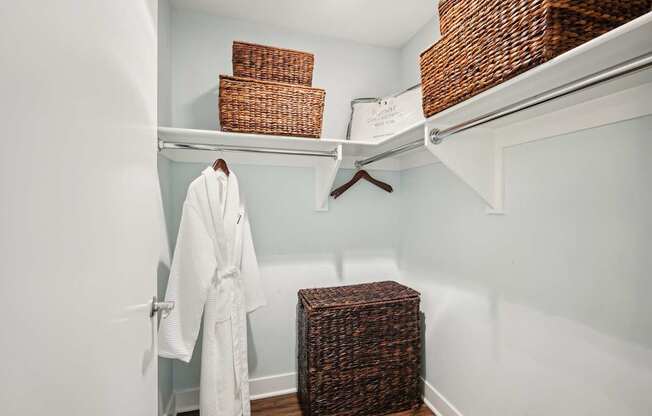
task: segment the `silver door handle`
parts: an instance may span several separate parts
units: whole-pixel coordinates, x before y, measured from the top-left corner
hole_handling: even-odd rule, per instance
[[[164,319],[168,317],[175,306],[175,301],[165,301],[159,302],[157,296],[154,296],[152,300],[152,304],[150,313],[150,317],[152,317],[160,311]]]

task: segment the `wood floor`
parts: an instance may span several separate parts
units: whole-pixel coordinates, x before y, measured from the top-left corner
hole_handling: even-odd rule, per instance
[[[302,414],[300,410],[296,394],[287,395],[252,401],[252,416],[301,416]],[[389,416],[434,416],[432,412],[426,407],[422,406],[419,410],[397,413]],[[181,413],[177,416],[199,416],[199,411],[193,412]]]

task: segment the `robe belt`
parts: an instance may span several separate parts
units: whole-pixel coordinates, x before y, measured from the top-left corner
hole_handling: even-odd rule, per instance
[[[240,275],[240,269],[234,266],[230,266],[230,267],[220,270],[217,271],[218,279],[229,279],[227,278],[237,279]]]
[[[213,278],[212,281],[213,286],[217,286],[222,279],[232,279],[234,280],[240,278],[240,269],[234,266],[229,267],[224,269],[218,269]]]

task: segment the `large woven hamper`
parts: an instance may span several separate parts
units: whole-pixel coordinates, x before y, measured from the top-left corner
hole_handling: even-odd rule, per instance
[[[421,70],[424,114],[428,117],[516,76],[650,11],[652,0],[516,0],[512,1],[496,0],[442,0],[440,6],[443,37],[430,48],[421,54]]]
[[[310,53],[250,43],[235,41],[232,48],[232,63],[234,76],[240,77],[310,86],[312,82],[314,63],[314,55]]]
[[[321,133],[325,94],[323,89],[314,88],[290,84],[226,76],[222,75],[220,79],[219,100],[219,117],[222,130],[230,132],[253,133],[318,138]]]
[[[393,281],[350,286],[300,290],[298,294],[297,321],[298,325],[298,384],[299,398],[304,416],[382,415],[417,408],[421,405],[420,388],[420,361],[421,347],[418,292]]]

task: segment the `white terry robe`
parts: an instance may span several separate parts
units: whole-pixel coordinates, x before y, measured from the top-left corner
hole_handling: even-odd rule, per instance
[[[190,362],[199,331],[202,312],[204,316],[200,394],[200,412],[202,416],[250,416],[247,347],[246,314],[265,304],[248,218],[240,200],[237,177],[232,171],[228,177],[221,171],[208,167],[189,187],[184,206],[165,299],[176,303],[169,317],[161,322],[159,337],[159,356]]]

